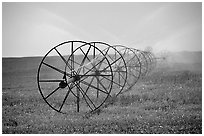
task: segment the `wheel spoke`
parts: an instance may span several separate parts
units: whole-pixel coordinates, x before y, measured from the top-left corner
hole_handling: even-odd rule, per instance
[[[122,58],[121,55],[120,57],[111,63],[110,66],[105,67],[103,70],[105,70],[109,67],[115,63],[121,58]]]
[[[77,72],[78,73],[80,73],[81,68],[82,64],[83,66],[86,59],[90,61],[87,55],[88,55],[89,52],[91,48],[91,45],[90,45],[85,55],[84,51],[80,48],[80,49],[83,54],[84,54],[84,58],[83,58],[81,63],[79,67],[80,67]]]
[[[134,61],[133,59],[137,56],[135,54],[134,57],[133,57],[126,62],[126,64],[127,64],[133,60]]]
[[[93,88],[102,92],[106,94],[110,94],[109,93],[102,90],[93,85],[90,84],[84,81],[81,81],[81,83],[82,83]]]
[[[138,77],[133,74],[130,75],[133,76],[136,80],[140,77],[138,75]]]
[[[100,81],[98,77],[94,77],[97,79],[97,85],[98,83],[97,88],[99,88],[99,84],[104,88],[102,89],[106,90],[107,93],[107,91],[106,88],[107,89]]]
[[[126,74],[126,80],[123,76],[124,75],[120,75],[123,74],[120,72],[125,72],[126,73],[126,71],[122,71],[118,72],[118,71],[114,71],[114,73],[113,77],[115,77],[116,73],[116,72],[119,73],[120,77],[122,77],[126,83],[127,76]],[[103,79],[108,79],[110,82],[111,80],[107,78],[104,78],[102,75],[103,78],[100,79],[101,82]],[[116,83],[114,81],[111,82]],[[120,84],[115,83],[118,85]]]
[[[61,87],[58,87],[48,95],[44,98],[47,99],[49,97],[59,89]]]
[[[68,87],[68,90],[62,104],[60,107],[59,112],[61,112],[61,110],[69,94],[71,89]]]
[[[108,47],[104,55],[105,56],[106,56],[110,48],[111,47]]]
[[[64,62],[66,65],[67,63],[67,61],[66,60],[56,48],[54,48],[55,50]]]
[[[128,86],[132,86],[127,82],[126,82]]]
[[[119,86],[122,87],[121,85],[105,77],[103,77],[110,81]]]
[[[77,86],[73,83],[72,83],[69,88],[70,88],[70,92],[77,98],[77,95],[71,90],[75,87]]]
[[[104,55],[106,57],[107,54],[110,48],[111,47],[108,47]],[[100,63],[97,68],[97,69],[101,69],[100,68],[102,64],[103,63]],[[104,62],[102,62],[106,64],[108,63]]]
[[[93,74],[87,75],[80,75],[78,76],[84,77],[88,77],[92,76],[95,77],[96,76],[93,72]],[[100,74],[100,75],[97,76],[111,76],[113,75],[107,75]]]
[[[71,77],[71,74],[66,73],[66,72],[55,67],[51,65],[44,62],[42,62],[43,64],[57,71],[62,74],[66,74],[67,76]]]
[[[42,79],[38,81],[41,82],[61,82],[65,80],[60,79]]]
[[[86,89],[85,93],[87,93],[88,90],[90,86],[89,85]],[[90,80],[92,81],[88,84],[92,84],[92,83],[94,79],[94,77]]]
[[[80,91],[83,96],[83,97],[85,100],[87,104],[90,108],[92,111],[93,109],[89,104],[85,97],[86,96],[90,102],[91,102],[94,107],[95,108],[96,108],[95,104],[93,102],[83,90],[77,83],[76,85],[77,87]]]
[[[85,75],[95,68],[96,67],[93,67],[90,69],[85,73],[83,74]],[[102,62],[105,58],[105,56],[102,60],[95,65],[96,66]]]
[[[84,61],[86,58],[91,62],[89,58],[87,57],[89,52],[91,48],[91,45],[90,45],[87,52],[86,53],[80,48],[79,48],[84,55],[84,59],[83,57]]]
[[[90,69],[84,66],[78,67],[76,70],[73,70],[74,72],[80,69],[80,68],[83,68],[83,67],[86,68],[88,70]],[[73,61],[74,63],[76,63],[77,65],[80,65],[80,63],[78,63],[79,62]],[[72,71],[71,68],[69,68]],[[72,60],[71,60],[72,61]]]
[[[66,67],[67,65],[70,69],[71,67],[67,62],[66,60],[56,48],[55,49],[56,51],[59,55],[66,65]]]
[[[85,95],[92,104],[95,108],[96,108],[95,104],[93,102],[90,98],[83,90],[77,83],[76,85],[82,94],[85,99],[85,97],[84,97]],[[82,92],[83,92],[84,93],[82,93]]]
[[[124,76],[120,74],[122,73],[119,73],[120,77],[121,77],[125,80],[123,81],[126,81],[127,77],[127,76],[126,74],[126,79],[123,77]]]

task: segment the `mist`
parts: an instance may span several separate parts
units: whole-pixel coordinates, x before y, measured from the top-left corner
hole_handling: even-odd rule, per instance
[[[160,69],[164,69],[172,71],[179,71],[183,70],[195,72],[202,72],[202,51],[182,51],[180,52],[160,52],[156,54],[157,64],[157,68]]]

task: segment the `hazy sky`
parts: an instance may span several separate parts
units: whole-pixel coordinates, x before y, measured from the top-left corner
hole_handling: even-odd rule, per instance
[[[180,51],[184,50],[189,51],[193,51],[202,50],[202,3],[136,3],[138,2],[130,3],[52,3],[6,3],[4,2],[2,6],[2,53],[2,57],[15,56],[43,56],[54,46],[62,42],[71,40],[98,41],[102,41],[114,45],[119,44],[138,49],[144,49],[150,45],[156,52],[164,50],[173,51]]]

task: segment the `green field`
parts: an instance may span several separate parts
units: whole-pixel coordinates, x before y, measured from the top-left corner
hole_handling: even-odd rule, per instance
[[[192,67],[192,63],[178,64],[173,68],[168,66],[158,68],[149,75],[139,80],[133,88],[127,92],[121,95],[119,95],[117,99],[112,100],[112,103],[102,109],[98,113],[88,114],[73,112],[66,114],[61,114],[51,109],[43,100],[38,90],[36,80],[37,69],[40,62],[41,58],[19,58],[7,59],[3,58],[2,73],[2,133],[5,134],[11,133],[13,134],[30,133],[34,134],[39,133],[53,133],[57,134],[80,133],[90,134],[94,133],[139,134],[155,134],[159,133],[170,134],[192,133],[201,134],[202,132],[202,71],[200,71],[202,64],[195,65],[199,70],[187,69]]]

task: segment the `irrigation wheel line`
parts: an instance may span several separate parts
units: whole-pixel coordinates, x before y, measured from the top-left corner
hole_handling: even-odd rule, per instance
[[[93,111],[99,108],[103,104],[110,94],[112,88],[113,74],[112,69],[110,63],[103,53],[96,47],[88,43],[81,41],[69,41],[60,44],[51,49],[43,58],[40,64],[38,69],[37,80],[39,90],[45,102],[54,110],[61,113],[66,113],[78,111],[88,112]],[[110,80],[106,81],[107,88],[102,85],[98,88],[94,85],[92,80],[96,75],[101,78],[105,77]],[[109,71],[103,74],[98,73],[91,70],[95,70],[93,64],[97,59],[101,57],[101,55],[103,59],[98,61],[95,65],[96,66],[103,64],[103,66],[106,66]],[[92,93],[96,90],[102,92],[101,98],[95,98],[95,93]],[[68,51],[72,51],[66,56],[61,54],[65,49],[69,49],[68,47],[72,48]],[[95,52],[95,58],[91,58],[90,57],[90,51]],[[57,49],[63,46],[66,47],[61,49]],[[80,50],[81,54],[77,54]],[[82,67],[86,69],[87,70],[83,70]],[[100,56],[96,55],[100,54]]]
[[[109,105],[108,98],[111,100],[115,99],[118,95],[128,91],[136,84],[140,77],[143,77],[152,71],[156,66],[156,58],[152,52],[142,51],[124,46],[120,45],[116,45],[112,46],[106,43],[102,42],[95,42],[73,41],[66,41],[50,49],[42,59],[38,67],[37,80],[39,91],[44,101],[54,110],[60,113],[73,113],[77,112],[86,113],[93,113],[99,109],[105,107]]]

